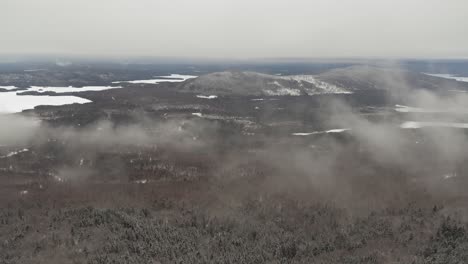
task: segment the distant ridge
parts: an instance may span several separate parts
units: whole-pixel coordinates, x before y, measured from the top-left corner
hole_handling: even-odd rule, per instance
[[[245,71],[229,71],[206,74],[194,79],[184,82],[179,85],[179,91],[213,95],[234,95],[257,96],[293,96],[327,94],[345,94],[365,90],[392,90],[406,88],[412,89],[443,90],[468,90],[468,84],[415,72],[406,71],[390,68],[383,68],[371,66],[353,66],[344,68],[334,69],[318,75],[301,75],[281,76]]]

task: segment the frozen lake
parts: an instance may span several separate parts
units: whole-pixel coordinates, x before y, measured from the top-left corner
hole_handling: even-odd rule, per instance
[[[188,75],[174,74],[170,74],[172,75],[164,76],[158,76],[154,79],[137,80],[125,81],[117,81],[112,83],[123,83],[142,84],[156,84],[164,82],[182,82],[187,80],[189,79],[196,78],[199,76]]]
[[[31,92],[29,91],[42,93],[45,92],[65,93],[74,92],[95,91],[100,91],[112,89],[123,88],[120,86],[94,86],[74,87],[70,86],[66,87],[49,87],[33,86],[24,91],[18,91],[18,93],[25,92],[25,91],[29,92]]]
[[[79,104],[89,103],[92,101],[76,96],[64,96],[32,95],[21,95],[25,92],[37,92],[42,93],[47,92],[62,93],[88,91],[99,91],[118,88],[122,87],[100,86],[90,86],[78,88],[79,87],[45,87],[33,86],[24,90],[12,92],[0,92],[0,113],[13,113],[20,112],[24,110],[32,109],[40,105],[51,105],[55,106],[78,103]],[[0,86],[1,89],[12,90],[17,89],[17,87],[11,86]]]
[[[0,88],[7,90],[7,92],[0,92],[0,113],[14,113],[33,108],[40,105],[63,105],[76,103],[80,104],[89,103],[92,101],[76,96],[64,96],[32,95],[22,95],[22,93],[29,92],[37,92],[41,93],[48,92],[53,92],[58,94],[62,93],[92,91],[101,91],[110,89],[123,88],[120,86],[96,86],[74,87],[47,87],[33,86],[24,90],[18,91],[11,91],[19,88],[12,86],[0,86]]]
[[[75,96],[48,96],[20,95],[15,92],[0,92],[0,113],[14,113],[24,111],[22,110],[32,109],[40,105],[62,105],[78,103],[79,104],[90,103],[91,101],[86,99]]]

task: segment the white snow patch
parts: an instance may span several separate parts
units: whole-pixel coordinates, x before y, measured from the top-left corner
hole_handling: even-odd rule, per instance
[[[286,76],[282,77],[283,79],[296,81],[300,83],[305,82],[313,84],[314,86],[318,88],[318,90],[316,89],[309,89],[305,88],[308,95],[321,94],[352,94],[352,92],[347,90],[344,88],[319,80],[313,76],[311,75],[295,75],[293,76]]]
[[[33,72],[44,71],[47,69],[25,69],[24,72]]]
[[[413,107],[401,105],[395,105],[395,111],[405,113],[468,113],[468,109],[454,108],[439,109],[437,108],[427,108]]]
[[[269,90],[271,89],[264,90],[265,94],[271,96],[282,96],[286,95],[293,96],[299,96],[301,93],[299,89],[287,88],[283,87],[285,88],[280,88],[276,90]]]
[[[464,93],[468,93],[468,91],[462,90],[447,90],[450,92]]]
[[[194,78],[195,78],[199,77],[194,75],[188,75],[176,74],[172,74],[168,76],[160,76],[158,77],[169,78],[178,78],[183,80],[183,81]]]
[[[176,74],[172,74],[168,76],[157,76],[160,78],[154,79],[141,80],[125,81],[115,81],[111,83],[123,83],[142,84],[156,84],[164,82],[182,82],[187,80],[189,79],[196,78],[199,76],[187,75]],[[171,79],[168,78],[173,78]]]
[[[156,84],[164,82],[181,82],[181,80],[167,79],[148,79],[146,80],[140,80],[126,81],[122,81],[112,82],[115,83],[124,83],[141,84]]]
[[[458,76],[457,76],[453,74],[441,74],[427,73],[423,73],[430,76],[438,77],[442,78],[455,80],[461,82],[468,82],[468,77]]]
[[[58,182],[63,182],[64,180],[64,179],[56,175],[52,176],[54,177],[54,181],[55,180]]]
[[[273,84],[282,88],[285,87],[278,82],[279,81],[275,81],[269,84]]]
[[[340,129],[334,129],[323,131],[304,132],[297,133],[293,133],[292,135],[297,136],[306,136],[320,134],[336,133],[340,133],[351,130],[350,128],[344,128]]]
[[[427,109],[419,108],[415,107],[411,107],[402,105],[395,105],[395,111],[400,112],[408,113],[413,112],[419,113],[422,112],[426,112],[429,110]]]
[[[4,156],[0,156],[0,158],[8,158],[19,154],[25,152],[29,151],[29,149],[25,149],[27,148],[20,150],[11,152]]]
[[[214,99],[218,97],[217,95],[211,95],[207,96],[203,95],[198,95],[195,97],[203,99]]]
[[[307,136],[315,134],[317,134],[317,132],[302,132],[298,133],[294,133],[291,135],[298,136]]]
[[[406,121],[400,125],[400,128],[407,129],[415,129],[427,127],[432,127],[453,128],[464,128],[464,129],[468,128],[468,123],[464,123],[446,122],[424,122],[410,121]]]
[[[325,131],[325,133],[340,133],[351,130],[350,128],[345,128],[343,129],[333,129]]]
[[[53,106],[78,103],[79,104],[90,103],[91,101],[86,99],[74,96],[44,96],[24,95],[20,95],[15,92],[5,92],[0,94],[0,113],[4,112],[9,113],[21,112],[21,111],[34,108],[40,105],[55,105]]]
[[[143,179],[141,180],[136,180],[135,183],[140,184],[145,184],[149,181],[147,179]]]
[[[265,94],[271,96],[282,96],[286,95],[293,96],[299,96],[301,93],[302,92],[298,89],[296,89],[285,87],[277,81],[274,81],[269,83],[270,85],[274,85],[280,88],[276,89],[268,89],[264,90]]]
[[[443,178],[446,180],[457,177],[458,176],[457,173],[449,173],[444,175],[443,174]]]

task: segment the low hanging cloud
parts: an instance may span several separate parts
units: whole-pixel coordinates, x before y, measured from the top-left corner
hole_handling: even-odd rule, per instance
[[[41,121],[33,118],[26,117],[19,115],[8,115],[0,114],[0,145],[5,145],[26,144],[37,132],[40,127]]]

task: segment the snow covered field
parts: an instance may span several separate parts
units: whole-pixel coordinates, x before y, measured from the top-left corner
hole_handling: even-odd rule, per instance
[[[285,76],[281,78],[288,80],[293,80],[299,82],[306,82],[312,84],[316,87],[319,89],[307,89],[307,94],[309,95],[322,94],[352,94],[352,92],[345,89],[345,88],[341,87],[319,80],[315,77],[311,75],[295,75],[291,76]]]

